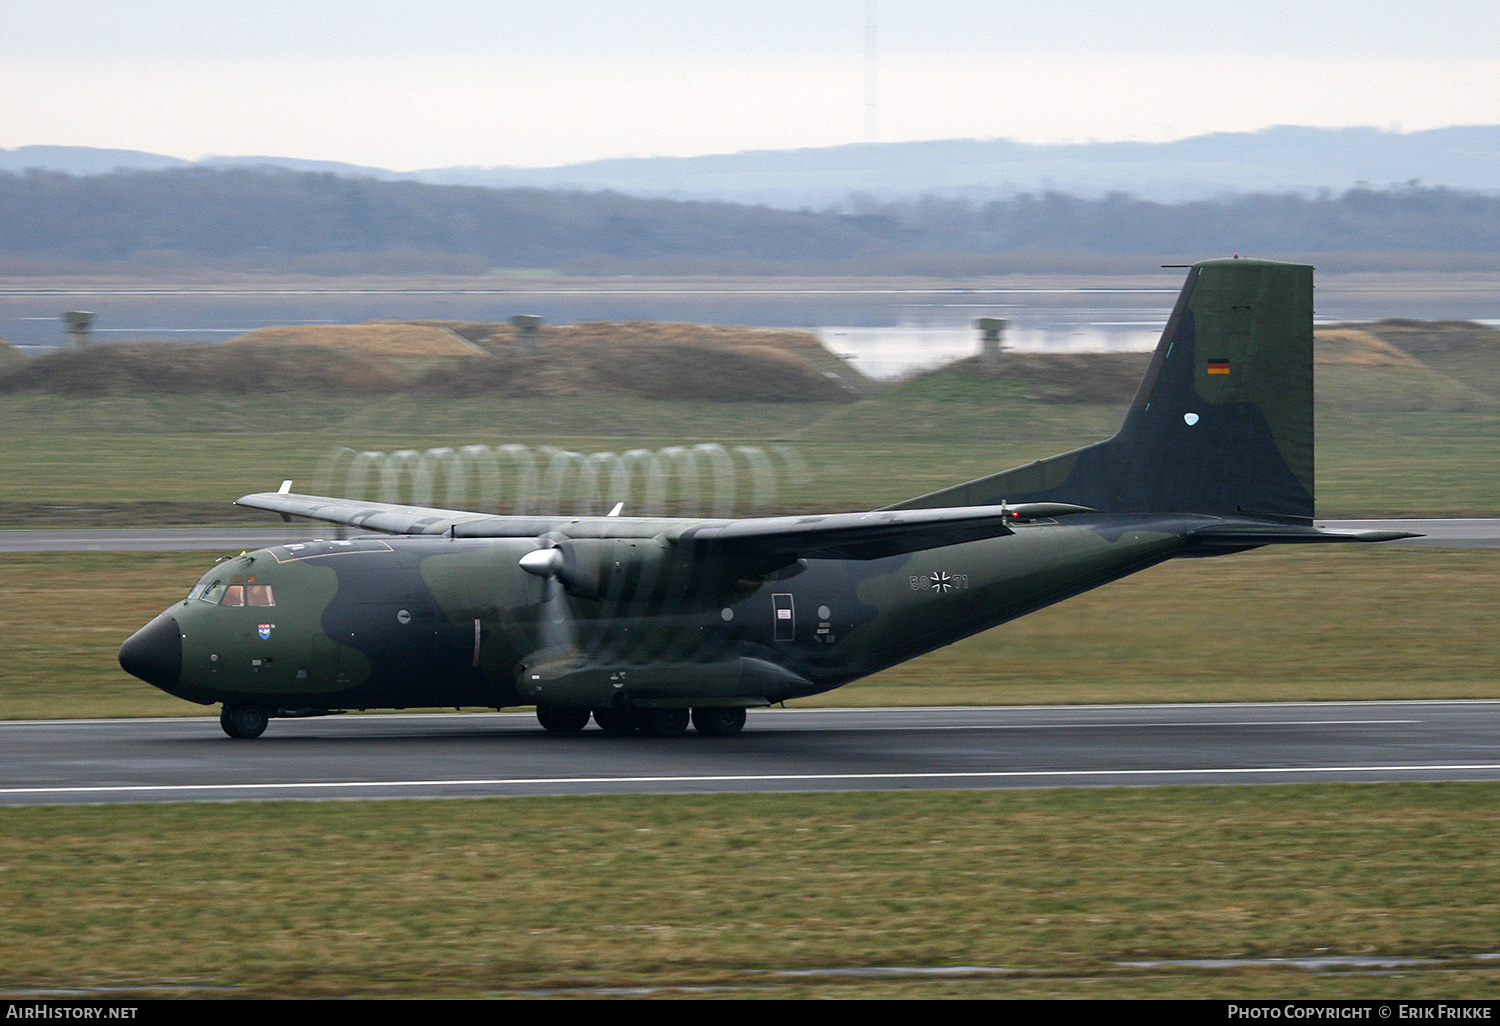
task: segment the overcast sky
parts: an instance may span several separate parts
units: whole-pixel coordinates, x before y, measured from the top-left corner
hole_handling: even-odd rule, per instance
[[[266,155],[336,160],[403,170],[458,165],[543,166],[616,156],[684,155],[861,142],[869,134],[867,35],[869,0],[627,0],[241,0],[231,3],[184,0],[0,0],[0,147],[47,144],[138,149],[177,156]],[[1265,0],[1233,4],[1213,0],[875,0],[874,135],[879,141],[1006,137],[1025,141],[1158,140],[1287,124],[1415,129],[1500,122],[1500,7],[1498,0]]]

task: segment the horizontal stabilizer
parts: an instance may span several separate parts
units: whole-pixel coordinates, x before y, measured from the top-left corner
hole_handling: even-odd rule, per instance
[[[1286,524],[1222,524],[1197,529],[1188,535],[1189,540],[1198,545],[1212,547],[1240,547],[1279,544],[1353,542],[1364,543],[1382,542],[1422,536],[1416,532],[1389,530],[1329,530],[1306,526]]]

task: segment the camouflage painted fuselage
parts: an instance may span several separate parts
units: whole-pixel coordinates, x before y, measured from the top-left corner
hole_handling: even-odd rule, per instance
[[[638,704],[647,706],[758,705],[825,691],[1180,554],[1184,546],[1182,518],[1142,517],[1127,526],[1116,517],[1094,525],[1085,517],[1020,525],[1008,536],[875,560],[800,559],[766,579],[705,587],[701,576],[670,597],[558,597],[566,637],[549,637],[542,591],[550,585],[517,566],[535,543],[519,539],[365,538],[270,548],[225,561],[203,578],[204,585],[242,580],[269,586],[274,606],[226,606],[191,597],[165,611],[141,633],[156,638],[154,663],[145,678],[172,694],[199,703],[259,704],[290,711],[387,707]],[[649,532],[651,521],[626,521],[636,534]]]
[[[250,553],[216,567],[185,600],[160,615],[120,648],[125,670],[186,700],[225,703],[225,730],[245,738],[264,728],[265,714],[379,707],[536,705],[547,729],[577,729],[604,710],[714,710],[770,703],[825,691],[1173,557],[1218,555],[1268,544],[1389,540],[1403,532],[1330,531],[1313,526],[1312,267],[1235,258],[1193,265],[1122,429],[1112,439],[871,512],[736,520],[504,516],[296,494],[290,488],[242,497],[242,505],[387,535],[285,546]],[[723,735],[739,725],[708,718],[702,725]]]

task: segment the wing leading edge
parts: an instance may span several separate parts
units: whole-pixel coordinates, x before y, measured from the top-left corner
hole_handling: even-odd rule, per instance
[[[717,553],[750,553],[798,558],[870,559],[1008,535],[1016,523],[1091,511],[1085,507],[1055,502],[999,506],[885,511],[763,518],[717,519],[505,516],[279,492],[263,492],[241,497],[236,505],[276,512],[286,519],[294,516],[384,533],[462,538],[653,538],[685,549]]]

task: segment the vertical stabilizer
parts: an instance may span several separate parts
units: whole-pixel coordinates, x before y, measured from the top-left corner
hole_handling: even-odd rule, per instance
[[[1256,516],[1307,523],[1314,516],[1312,315],[1313,267],[1237,257],[1193,264],[1145,376],[1119,432],[1110,440],[898,504],[895,508],[923,508],[1045,501],[1071,502],[1112,513],[1172,513]]]

